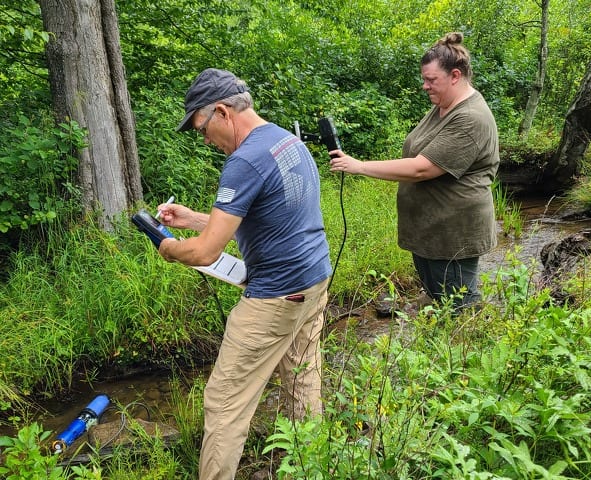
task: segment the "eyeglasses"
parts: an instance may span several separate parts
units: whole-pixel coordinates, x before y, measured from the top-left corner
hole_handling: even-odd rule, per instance
[[[212,118],[216,110],[215,111],[215,107],[209,114],[205,121],[203,123],[199,128],[197,128],[198,133],[204,136],[206,135],[206,129],[208,124]]]

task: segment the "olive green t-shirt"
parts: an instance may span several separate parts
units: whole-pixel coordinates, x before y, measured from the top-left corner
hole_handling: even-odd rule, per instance
[[[400,182],[398,190],[398,240],[401,247],[427,259],[463,259],[482,255],[496,245],[496,226],[491,185],[498,169],[499,159],[497,127],[493,115],[481,94],[477,92],[457,105],[441,119],[438,107],[434,107],[408,136],[403,147],[403,158],[414,157],[421,154],[447,172],[439,177],[418,183]]]

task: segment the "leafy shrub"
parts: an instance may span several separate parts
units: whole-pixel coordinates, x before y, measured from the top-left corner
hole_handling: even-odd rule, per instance
[[[340,92],[333,92],[326,100],[326,110],[333,113],[339,132],[344,150],[353,155],[358,156],[362,159],[388,159],[400,157],[404,140],[410,129],[410,123],[400,119],[397,110],[398,103],[386,97],[375,84],[364,84],[361,89],[344,93]]]
[[[43,431],[41,426],[35,422],[22,428],[14,438],[4,436],[0,438],[0,446],[5,457],[4,461],[0,468],[0,475],[6,480],[16,480],[37,479],[58,480],[63,479],[64,468],[57,466],[59,457],[55,455],[47,455],[42,450],[41,444],[52,434],[48,431]]]
[[[411,323],[392,324],[390,331],[369,344],[355,338],[354,333],[340,345],[336,334],[326,343],[327,353],[336,356],[326,374],[330,386],[326,388],[324,418],[292,423],[279,416],[276,422],[276,432],[269,437],[267,449],[280,448],[287,452],[278,471],[280,478],[383,478],[494,479],[527,478],[578,479],[591,477],[591,412],[590,341],[591,311],[583,309],[574,311],[552,305],[546,290],[533,295],[528,290],[529,272],[516,262],[498,274],[502,307],[496,307],[490,302],[482,312],[466,312],[453,318],[445,306],[425,310]]]
[[[210,203],[217,189],[217,179],[225,156],[210,146],[206,146],[201,138],[193,132],[181,133],[175,131],[176,127],[185,114],[181,95],[178,99],[171,99],[156,86],[151,88],[142,88],[136,93],[135,104],[138,150],[142,175],[144,201],[156,204],[164,201],[171,195],[175,195],[176,201],[195,208],[209,211]]]
[[[0,145],[4,146],[0,151],[0,163],[2,171],[0,178],[0,211],[2,215],[0,222],[0,232],[5,233],[12,229],[27,229],[31,226],[49,221],[73,208],[78,198],[78,189],[73,178],[77,166],[76,151],[85,146],[84,132],[75,122],[63,123],[47,132],[35,127],[26,117],[20,116],[19,125],[0,134]]]

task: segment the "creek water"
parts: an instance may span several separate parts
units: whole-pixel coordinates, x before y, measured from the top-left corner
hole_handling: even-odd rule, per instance
[[[480,271],[492,274],[507,266],[506,254],[510,251],[516,251],[515,256],[527,265],[533,260],[533,280],[542,268],[540,253],[545,245],[562,239],[581,230],[591,226],[591,219],[573,220],[563,220],[573,214],[565,202],[558,198],[529,197],[516,201],[522,214],[523,228],[521,236],[517,238],[510,234],[504,234],[501,222],[497,222],[498,236],[498,244],[496,248],[481,258],[479,264]]]
[[[52,400],[45,401],[33,415],[34,420],[42,424],[45,430],[50,430],[56,433],[62,431],[97,394],[104,393],[110,397],[114,405],[121,406],[136,404],[141,405],[140,411],[149,413],[149,419],[173,425],[174,421],[172,413],[174,411],[170,372],[166,370],[145,372],[119,379],[92,383],[78,383],[68,399]],[[493,273],[506,265],[506,252],[520,246],[517,257],[525,263],[533,259],[541,266],[540,253],[544,245],[561,239],[584,228],[591,228],[591,219],[583,221],[564,221],[560,218],[567,212],[563,202],[557,199],[539,198],[529,198],[517,201],[520,205],[524,223],[522,235],[518,238],[503,233],[502,225],[498,223],[498,246],[490,253],[482,257],[480,267],[483,272]],[[192,372],[182,372],[190,383],[197,375],[206,378],[209,366]],[[14,431],[8,427],[0,427],[0,435],[14,435]],[[382,322],[386,320],[375,318],[376,322]],[[141,418],[146,419],[145,413]]]

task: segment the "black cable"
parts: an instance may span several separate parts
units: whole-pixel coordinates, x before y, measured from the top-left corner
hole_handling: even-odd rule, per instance
[[[198,270],[197,270],[207,285],[209,289],[213,296],[218,308],[222,322],[225,326],[227,319],[227,318],[223,310],[223,308],[215,290],[211,285],[209,281],[204,273]]]
[[[341,213],[343,221],[343,236],[342,240],[334,265],[332,275],[329,281],[327,288],[327,292],[329,291],[336,273],[341,254],[344,248],[345,243],[347,235],[347,227],[346,216],[344,206],[343,195],[344,177],[344,173],[345,172],[341,171],[341,179],[339,197],[340,201]]]
[[[332,117],[328,116],[329,117],[323,117],[318,120],[319,136],[315,137],[318,142],[324,145],[329,153],[335,150],[341,150],[342,148],[335,124],[334,123]],[[327,287],[327,293],[330,288],[336,272],[341,253],[343,249],[347,234],[347,228],[343,202],[344,171],[341,171],[340,199],[340,203],[344,227],[343,241],[342,241],[333,269],[333,273]]]
[[[134,401],[125,406],[121,412],[120,410],[120,425],[118,430],[105,442],[101,446],[100,444],[99,453],[102,451],[118,438],[121,433],[125,430],[127,430],[133,433],[127,426],[127,411],[130,407],[138,405],[143,407],[146,411],[148,418],[149,422],[151,418],[150,412],[148,406],[140,402]],[[100,424],[100,418],[99,421]]]

